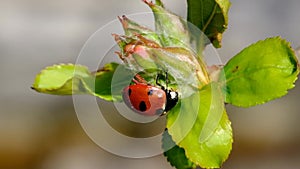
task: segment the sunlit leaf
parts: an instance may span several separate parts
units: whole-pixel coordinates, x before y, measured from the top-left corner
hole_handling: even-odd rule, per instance
[[[82,82],[82,78],[87,78],[91,77],[91,73],[89,71],[85,66],[69,64],[59,64],[61,65],[56,65],[50,66],[41,71],[36,77],[33,85],[32,88],[37,91],[43,93],[53,94],[60,95],[81,94],[86,92],[85,88]],[[75,70],[76,68],[76,72],[75,74]]]
[[[32,87],[35,90],[39,92],[44,93],[60,95],[83,94],[88,94],[93,95],[108,101],[116,100],[121,101],[121,92],[124,87],[129,84],[132,76],[131,72],[121,65],[114,63],[107,64],[101,69],[94,73],[89,72],[89,70],[84,66],[70,64],[66,64],[56,65],[48,67],[43,70],[36,76],[35,81]],[[118,71],[117,77],[112,84],[113,77],[116,70]],[[114,92],[112,95],[112,90]]]
[[[171,110],[167,116],[167,127],[170,134],[178,146],[184,149],[187,157],[190,160],[197,165],[203,168],[219,168],[228,157],[232,147],[232,130],[223,104],[221,91],[218,85],[213,83],[208,85],[198,92],[187,98],[185,98]]]
[[[280,97],[287,94],[287,90],[293,88],[299,72],[299,66],[298,61],[288,42],[277,37],[260,41],[244,49],[227,63],[224,68],[225,76],[221,77],[221,81],[224,85],[224,90],[226,94],[226,102],[238,106],[247,107],[263,103]]]

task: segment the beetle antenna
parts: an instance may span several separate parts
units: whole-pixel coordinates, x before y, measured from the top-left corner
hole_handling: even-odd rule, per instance
[[[157,74],[156,79],[156,84],[160,86],[162,85],[158,82],[159,76],[159,74]]]
[[[168,90],[168,72],[166,70],[166,77],[165,75],[166,85],[166,90]]]

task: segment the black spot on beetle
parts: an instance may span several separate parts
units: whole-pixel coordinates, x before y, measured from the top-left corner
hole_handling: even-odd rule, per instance
[[[139,105],[139,110],[143,112],[144,111],[146,111],[147,107],[146,108],[146,103],[143,101],[141,101]]]
[[[153,90],[151,88],[147,93],[148,97],[149,96],[153,95]]]
[[[128,91],[128,96],[130,96],[132,91],[130,88]]]

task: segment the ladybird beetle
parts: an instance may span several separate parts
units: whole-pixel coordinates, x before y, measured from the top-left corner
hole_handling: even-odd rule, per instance
[[[165,88],[157,82],[158,77],[156,80],[156,84],[160,86],[161,87],[157,87],[146,83],[144,79],[142,79],[139,75],[135,77],[139,80],[133,79],[134,84],[128,86],[123,89],[123,94],[122,92],[123,99],[126,105],[135,112],[136,112],[142,115],[150,116],[159,115],[163,115],[165,114],[177,104],[178,100],[178,93],[174,91],[168,90],[167,87]],[[167,78],[167,73],[166,75],[166,80]],[[166,87],[167,85],[167,80],[166,82]]]

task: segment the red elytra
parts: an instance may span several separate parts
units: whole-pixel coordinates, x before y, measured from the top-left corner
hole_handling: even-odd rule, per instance
[[[165,87],[160,86],[160,88],[152,85],[146,84],[145,81],[138,76],[136,76],[137,79],[143,82],[138,82],[138,81],[134,79],[135,84],[130,85],[124,88],[122,93],[123,99],[125,103],[129,108],[138,113],[142,115],[150,116],[159,115],[163,115],[177,104],[178,100],[178,94],[177,92],[166,89],[163,88]]]
[[[141,83],[137,84],[135,84],[125,87],[123,91],[123,99],[126,105],[134,111],[140,114],[145,115],[151,116],[155,115],[159,115],[163,114],[165,109],[166,103],[166,95],[165,91],[157,87]]]

